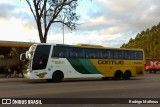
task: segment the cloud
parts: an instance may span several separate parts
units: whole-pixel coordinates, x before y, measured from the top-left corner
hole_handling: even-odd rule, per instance
[[[81,25],[77,27],[78,30],[89,31],[102,30],[113,26],[113,24],[117,23],[117,20],[112,19],[102,16],[98,16],[100,17],[92,18],[91,18],[83,22],[82,23]]]
[[[24,24],[24,26],[33,26],[34,20],[31,14],[29,13],[32,13],[27,10],[30,10],[22,7],[21,8],[16,6],[18,5],[8,0],[7,1],[9,2],[2,2],[1,0],[0,5],[0,11],[1,9],[0,14],[0,18],[2,19],[9,20],[13,18],[18,19],[16,20],[21,20]]]
[[[130,38],[134,38],[138,32],[140,32],[159,23],[160,21],[160,11],[159,13],[160,7],[160,0],[93,0],[92,2],[88,1],[86,2],[85,0],[80,2],[81,3],[78,11],[81,16],[80,24],[78,25],[76,30],[71,32],[67,29],[65,27],[65,42],[68,44],[75,44],[80,42],[83,43],[87,43],[103,45],[112,47],[120,47],[124,42],[127,43]],[[9,2],[1,2],[7,0],[0,0],[0,18],[7,19],[11,21],[12,19],[16,20],[20,20],[18,22],[22,24],[24,28],[22,29],[21,33],[24,32],[37,32],[37,30],[35,22],[31,12],[28,6],[27,7],[25,2],[24,5],[18,6],[19,1],[18,0],[14,0],[14,2],[11,1],[13,0],[9,0]],[[61,25],[53,25],[50,30],[48,37],[48,41],[52,41],[56,43],[62,43],[62,29]],[[38,38],[37,33],[34,33],[37,37]]]
[[[109,35],[119,34],[120,33],[122,29],[117,27],[111,27],[107,29],[105,29],[100,31],[100,35],[106,36]]]
[[[1,3],[0,6],[0,11],[1,9],[0,14],[0,18],[10,18],[13,14],[14,16],[14,10],[16,9],[15,5],[8,3],[10,4],[6,3]]]
[[[117,0],[114,0],[113,0],[111,4],[109,5],[106,5],[107,7],[110,6],[110,8],[109,9],[113,11],[111,12],[114,14],[109,14],[113,17],[110,17],[116,19],[114,20],[119,20],[119,24],[118,22],[117,26],[121,26],[126,27],[126,30],[131,30],[140,31],[147,28],[152,26],[158,22],[160,21],[159,17],[160,15],[160,13],[158,12],[160,8],[159,4],[156,4],[158,0],[125,0],[118,0],[120,2],[117,2]],[[108,17],[108,14],[107,15]]]
[[[113,41],[120,46],[125,42],[128,42],[129,39],[135,37],[138,32],[142,32],[141,31],[151,27],[154,25],[158,24],[160,21],[160,11],[159,13],[160,7],[160,1],[158,0],[96,0],[92,2],[92,7],[89,9],[88,14],[87,21],[83,21],[86,23],[84,23],[79,27],[81,31],[86,32],[88,35],[88,32],[92,32],[97,31],[100,37],[101,35],[105,36],[106,34],[106,38],[103,39],[102,43],[106,43],[109,42],[115,46],[115,44],[111,41]],[[107,39],[114,36],[116,35],[121,35],[120,38],[117,37],[113,39],[111,40]]]
[[[133,8],[135,8],[138,4],[139,6],[140,1],[143,1],[141,0],[133,0],[135,1],[131,0],[111,0],[113,1],[109,0],[100,0],[99,3],[100,1],[99,5],[100,3],[101,7],[105,9],[106,8],[111,11],[114,12],[118,12],[122,13],[128,11]]]
[[[40,39],[36,40],[39,37],[34,35],[37,35],[36,26],[34,20],[31,15],[27,12],[26,7],[23,7],[20,0],[0,0],[0,24],[1,22],[0,27],[1,30],[0,35],[0,40],[20,41],[34,41],[34,40],[38,41]]]

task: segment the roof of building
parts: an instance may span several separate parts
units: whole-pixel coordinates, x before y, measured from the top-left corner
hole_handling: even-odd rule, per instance
[[[4,41],[0,40],[0,47],[29,47],[33,44],[36,42],[28,42],[14,41]]]

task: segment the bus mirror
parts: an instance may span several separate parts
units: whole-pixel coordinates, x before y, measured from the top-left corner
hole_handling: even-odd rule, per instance
[[[26,58],[28,59],[32,59],[31,54],[28,50],[26,53]]]
[[[29,59],[29,55],[28,57],[29,53],[27,50],[25,56],[28,60]]]
[[[21,53],[23,54],[20,54],[20,59],[21,61],[25,61],[26,59],[26,57],[25,53]]]

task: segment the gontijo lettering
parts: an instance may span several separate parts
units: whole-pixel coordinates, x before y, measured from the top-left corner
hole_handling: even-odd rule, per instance
[[[115,65],[113,64],[118,65],[123,65],[124,63],[124,61],[111,60],[98,60],[98,64],[104,64]]]

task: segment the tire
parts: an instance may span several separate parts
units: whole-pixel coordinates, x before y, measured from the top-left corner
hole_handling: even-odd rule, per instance
[[[153,70],[151,71],[149,72],[151,73],[155,73],[157,72]]]
[[[129,71],[125,71],[125,73],[123,75],[123,79],[125,80],[129,80],[131,76],[131,72]]]
[[[120,71],[116,71],[114,75],[114,80],[121,80],[123,77],[123,73]]]
[[[109,80],[109,77],[102,77],[103,80]]]
[[[53,82],[52,79],[46,79],[47,82]]]
[[[52,81],[55,82],[61,82],[63,80],[64,76],[64,75],[61,71],[57,71],[53,73],[52,77]]]
[[[156,73],[158,71],[153,71],[153,73]]]

